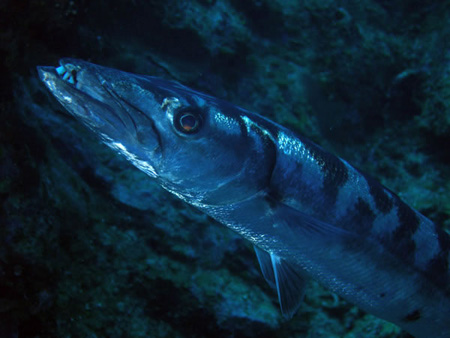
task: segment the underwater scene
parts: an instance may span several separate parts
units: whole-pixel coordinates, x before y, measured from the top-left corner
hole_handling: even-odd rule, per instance
[[[0,0],[0,254],[0,338],[45,337],[145,337],[450,338],[450,24],[450,1],[386,0],[244,0],[89,0]]]

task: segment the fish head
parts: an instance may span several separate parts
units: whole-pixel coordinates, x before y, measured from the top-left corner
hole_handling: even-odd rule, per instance
[[[216,204],[233,203],[251,196],[267,186],[274,163],[275,156],[270,135],[250,119],[251,113],[226,102],[196,91],[177,83],[155,77],[133,74],[75,59],[62,59],[59,67],[38,67],[39,76],[53,95],[69,112],[97,134],[107,145],[123,155],[138,168],[158,180],[163,187],[192,204]]]

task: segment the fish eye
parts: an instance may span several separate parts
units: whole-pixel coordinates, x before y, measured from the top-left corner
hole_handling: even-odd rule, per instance
[[[200,111],[196,109],[189,108],[181,110],[175,114],[174,119],[174,125],[179,132],[186,134],[192,134],[197,133],[200,129],[202,125],[202,119]]]

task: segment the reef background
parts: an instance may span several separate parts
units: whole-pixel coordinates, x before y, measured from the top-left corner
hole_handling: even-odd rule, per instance
[[[389,0],[307,1],[271,0],[203,0],[189,1],[97,0],[83,1],[1,0],[0,7],[0,337],[6,337],[366,337],[410,337],[395,326],[366,314],[312,282],[300,311],[290,322],[281,318],[275,291],[270,289],[262,277],[251,246],[241,238],[159,188],[155,183],[99,142],[91,133],[69,116],[38,82],[36,65],[57,65],[60,57],[75,57],[123,70],[172,79],[268,117],[308,137],[372,175],[428,217],[450,229],[450,1]]]

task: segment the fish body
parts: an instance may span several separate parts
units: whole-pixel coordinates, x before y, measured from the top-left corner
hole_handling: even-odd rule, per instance
[[[407,205],[395,194],[345,161],[327,152],[309,140],[259,115],[176,83],[149,76],[132,74],[73,59],[62,59],[59,67],[38,67],[39,76],[51,92],[66,109],[100,137],[105,144],[124,156],[138,168],[157,180],[161,186],[243,236],[253,244],[265,279],[277,290],[282,312],[288,318],[299,308],[307,281],[312,279],[366,311],[396,324],[418,338],[450,338],[450,240],[448,235],[431,221]]]

